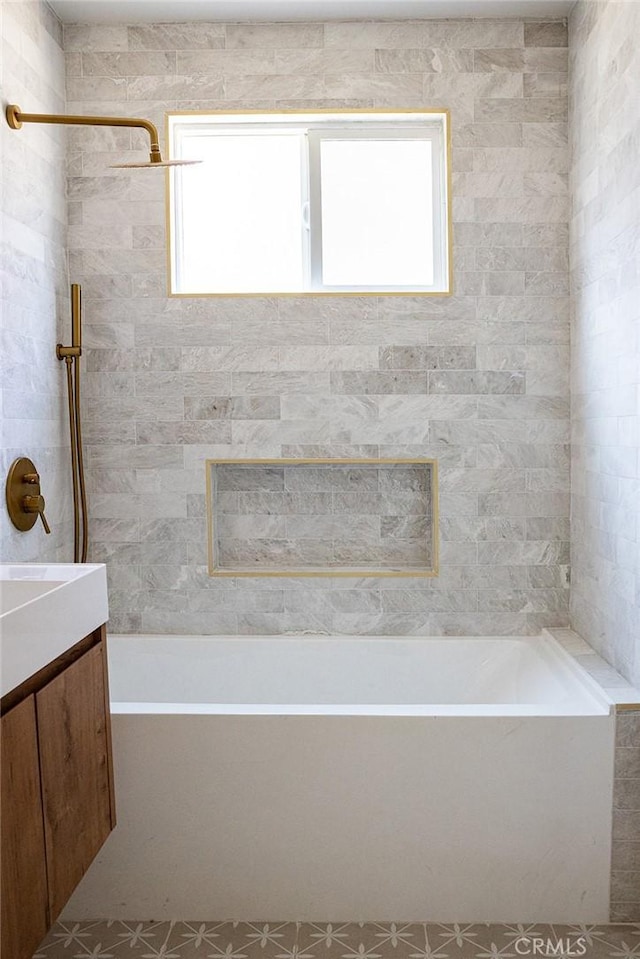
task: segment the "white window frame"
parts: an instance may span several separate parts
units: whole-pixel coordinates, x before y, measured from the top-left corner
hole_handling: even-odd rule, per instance
[[[338,112],[317,110],[313,111],[211,113],[207,112],[167,113],[167,140],[170,159],[184,159],[182,148],[184,137],[264,132],[305,134],[307,149],[300,150],[303,191],[301,226],[305,266],[304,275],[305,289],[298,292],[193,292],[181,290],[183,251],[181,223],[181,183],[189,168],[173,168],[168,179],[167,222],[170,296],[250,296],[395,295],[449,296],[452,292],[451,237],[451,206],[450,121],[448,110],[363,110]],[[354,139],[429,139],[432,145],[433,168],[432,185],[434,283],[430,286],[329,286],[322,283],[322,230],[321,215],[320,146],[322,139]]]

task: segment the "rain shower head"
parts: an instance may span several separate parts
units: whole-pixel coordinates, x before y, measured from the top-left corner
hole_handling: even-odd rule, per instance
[[[89,116],[46,114],[24,114],[16,104],[6,106],[6,118],[9,126],[16,130],[20,129],[25,122],[68,125],[101,126],[136,128],[142,128],[148,133],[150,141],[150,153],[148,161],[141,161],[111,165],[115,168],[130,168],[167,167],[191,165],[201,162],[197,160],[162,160],[157,129],[154,124],[147,120],[140,118],[101,116]]]
[[[161,167],[162,168],[177,167],[200,164],[202,160],[169,160],[155,159],[151,158],[149,161],[145,161],[109,164],[110,169],[133,169],[154,167],[155,168]]]

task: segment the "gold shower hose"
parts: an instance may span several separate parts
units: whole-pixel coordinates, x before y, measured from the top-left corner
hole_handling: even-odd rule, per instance
[[[81,290],[79,284],[71,284],[72,331],[72,347],[67,347],[57,344],[56,353],[58,360],[65,360],[67,379],[67,387],[69,414],[74,521],[74,562],[86,562],[88,550],[88,512],[83,457],[80,403],[81,312]],[[82,540],[80,533],[82,528]]]

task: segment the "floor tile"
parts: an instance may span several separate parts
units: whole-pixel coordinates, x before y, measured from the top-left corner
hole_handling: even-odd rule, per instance
[[[522,959],[640,959],[640,924],[585,925],[425,923],[325,923],[197,921],[101,921],[56,923],[33,959]]]

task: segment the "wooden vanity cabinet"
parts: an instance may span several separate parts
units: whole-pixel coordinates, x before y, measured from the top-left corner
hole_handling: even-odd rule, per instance
[[[0,860],[2,875],[1,916],[1,956],[12,957],[31,956],[47,932],[49,924],[47,878],[44,851],[45,847],[35,706],[35,697],[31,695],[0,718],[0,769],[1,791],[0,822]]]
[[[2,801],[1,813],[1,952],[3,959],[29,959],[61,911],[115,824],[105,636],[103,626],[2,699],[0,725]]]

